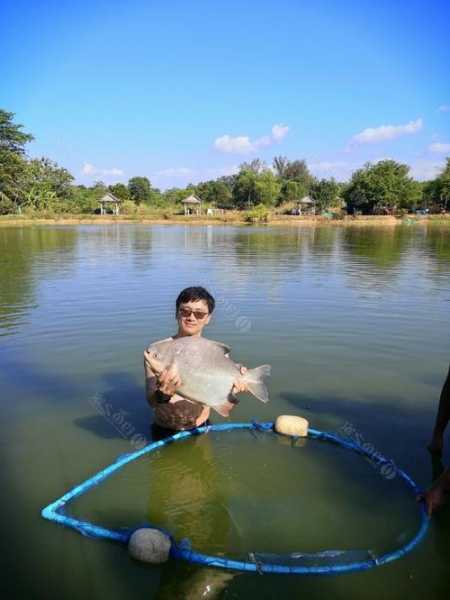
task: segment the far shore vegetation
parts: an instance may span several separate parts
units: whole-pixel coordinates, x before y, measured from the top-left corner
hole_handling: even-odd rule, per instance
[[[54,220],[58,222],[101,222],[116,221],[260,223],[317,222],[347,223],[352,222],[385,223],[403,220],[411,223],[425,219],[430,222],[450,222],[450,156],[442,171],[435,179],[423,182],[415,180],[409,175],[409,166],[390,159],[368,164],[353,173],[349,182],[338,182],[333,179],[317,179],[310,172],[305,160],[290,160],[282,156],[275,157],[271,166],[258,159],[243,163],[236,174],[178,188],[161,191],[153,186],[146,176],[131,177],[128,182],[109,185],[97,180],[92,186],[76,185],[72,173],[48,158],[29,158],[26,154],[26,144],[34,138],[14,121],[14,114],[0,109],[0,224],[38,222],[42,220]],[[120,216],[110,215],[99,216],[100,199],[109,192],[120,200]],[[202,214],[198,216],[184,216],[183,199],[193,194],[202,201]]]

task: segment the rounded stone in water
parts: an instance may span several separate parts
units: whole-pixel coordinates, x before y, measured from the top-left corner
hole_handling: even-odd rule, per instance
[[[142,528],[133,532],[128,543],[128,548],[130,556],[137,560],[153,564],[160,564],[168,561],[171,544],[170,538],[159,530],[148,528]]]

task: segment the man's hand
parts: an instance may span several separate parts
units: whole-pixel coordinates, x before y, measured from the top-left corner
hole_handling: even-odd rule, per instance
[[[164,370],[157,378],[158,384],[158,389],[164,394],[169,396],[173,396],[177,389],[182,385],[181,379],[175,369],[173,367]]]
[[[248,391],[247,383],[237,380],[234,383],[232,390],[232,394],[235,395],[235,394]],[[241,375],[244,375],[248,370],[247,368],[241,365],[240,368]]]
[[[443,506],[446,500],[446,495],[441,485],[437,484],[432,487],[418,497],[418,500],[425,500],[428,516],[430,516],[437,510]]]

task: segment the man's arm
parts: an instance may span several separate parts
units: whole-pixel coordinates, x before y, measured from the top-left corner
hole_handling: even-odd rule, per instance
[[[450,494],[450,469],[447,468],[428,490],[418,498],[426,501],[428,515],[431,516],[433,512],[442,507]]]
[[[144,351],[144,364],[145,374],[146,396],[148,402],[152,407],[156,405],[178,400],[182,398],[176,394],[176,389],[181,385],[181,381],[178,375],[172,370],[165,370],[159,377],[154,374],[151,368],[146,351]]]
[[[450,419],[450,368],[445,382],[441,392],[439,406],[431,443],[428,447],[431,452],[441,453],[443,449],[443,435]]]
[[[167,428],[175,430],[187,428],[201,425],[208,419],[210,410],[209,407],[203,406],[197,403],[184,398],[176,393],[176,389],[181,385],[181,380],[177,373],[170,369],[166,370],[158,376],[151,369],[146,350],[144,353],[144,361],[146,388],[146,397],[149,404],[154,409],[157,416],[156,422],[160,425]]]

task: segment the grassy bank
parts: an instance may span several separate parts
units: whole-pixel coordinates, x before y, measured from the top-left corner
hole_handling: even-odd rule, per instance
[[[264,224],[275,225],[314,226],[320,225],[341,226],[384,226],[437,224],[450,226],[450,214],[422,216],[408,215],[401,218],[390,216],[347,216],[341,219],[331,219],[320,216],[296,216],[273,214],[269,215],[266,222],[252,222],[248,212],[230,211],[223,215],[211,217],[201,216],[167,215],[122,215],[118,216],[108,215],[104,216],[83,214],[60,214],[51,216],[45,215],[8,215],[0,216],[0,226],[60,225],[93,224],[97,225],[119,223],[166,224],[211,225],[222,225],[226,224],[239,225]]]

